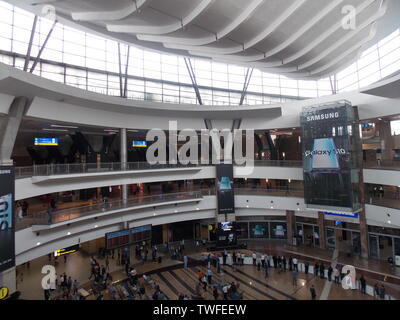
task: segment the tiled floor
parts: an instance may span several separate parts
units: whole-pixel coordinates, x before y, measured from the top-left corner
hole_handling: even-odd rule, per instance
[[[245,299],[278,300],[306,300],[310,299],[310,286],[314,284],[318,300],[324,287],[328,280],[316,277],[312,274],[299,273],[298,277],[297,286],[293,286],[290,272],[280,272],[273,268],[269,268],[269,278],[266,280],[262,271],[251,265],[245,265],[234,269],[230,266],[223,266],[224,274],[224,280],[229,282],[234,281],[239,283]],[[139,274],[151,272],[152,277],[169,299],[176,299],[180,293],[186,294],[190,297],[197,294],[197,285],[198,281],[196,271],[201,270],[205,272],[206,268],[201,265],[184,269],[181,261],[171,260],[168,256],[164,255],[162,264],[151,262],[142,263],[134,258],[132,262]],[[49,263],[47,256],[31,261],[30,266],[18,266],[18,289],[22,292],[21,299],[43,299],[43,291],[41,287],[41,267]],[[66,263],[59,257],[56,269],[58,274],[65,272],[69,276],[77,280],[82,287],[89,288],[91,283],[88,279],[90,267],[89,256],[79,252],[69,256]],[[279,253],[289,256],[290,252],[297,253],[300,261],[303,254],[328,261],[332,258],[332,252],[318,250],[307,248],[293,248],[274,242],[255,242],[248,245],[258,252]],[[373,297],[361,294],[358,290],[344,290],[339,284],[332,284],[326,299],[349,299],[353,300],[366,299],[373,299]],[[110,259],[110,270],[114,282],[125,278],[123,267],[117,265],[115,260]],[[188,256],[198,261],[202,252],[206,252],[205,247],[186,249]],[[201,295],[206,299],[213,299],[210,287],[206,292],[200,289]],[[213,280],[217,286],[220,282],[220,278],[213,266],[212,269],[214,274]],[[379,264],[371,263],[366,268],[373,266],[378,269]],[[167,270],[157,272],[158,268],[172,267]],[[100,265],[104,264],[104,260],[98,259]],[[252,251],[242,250],[249,255]],[[148,292],[152,293],[152,288],[148,287]],[[222,298],[222,291],[219,296]]]

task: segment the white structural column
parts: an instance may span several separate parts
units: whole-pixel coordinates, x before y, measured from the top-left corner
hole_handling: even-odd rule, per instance
[[[8,116],[4,117],[0,117],[0,164],[7,165],[12,165],[13,163],[11,157],[17,135],[20,124],[25,111],[26,106],[28,101],[26,97],[16,97],[10,106]]]
[[[126,128],[122,128],[120,131],[120,154],[121,168],[122,170],[126,170],[127,158],[127,132]],[[127,202],[128,196],[128,187],[126,184],[122,185],[121,193],[122,199],[124,203]]]

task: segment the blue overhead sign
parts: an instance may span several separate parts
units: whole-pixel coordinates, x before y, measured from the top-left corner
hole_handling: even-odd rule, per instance
[[[133,140],[132,145],[134,147],[147,147],[147,141],[141,141]]]
[[[342,213],[326,212],[322,212],[327,215],[338,216],[352,218],[358,218],[358,213]]]
[[[37,146],[58,146],[58,138],[39,138],[35,137],[34,140],[34,145]]]

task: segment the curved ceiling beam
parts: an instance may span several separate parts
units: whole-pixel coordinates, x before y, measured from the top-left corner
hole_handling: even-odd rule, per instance
[[[311,19],[298,30],[294,33],[287,39],[279,45],[274,48],[270,49],[269,51],[265,52],[265,58],[272,56],[280,52],[285,49],[301,37],[308,31],[329,14],[338,6],[345,0],[333,0],[329,5],[325,7],[320,11]]]
[[[228,58],[230,61],[251,62],[262,60],[280,52],[302,36],[307,31],[319,21],[328,14],[341,3],[344,1],[342,0],[336,0],[326,7],[321,11],[312,19],[300,29],[285,41],[274,48],[263,54],[253,55],[240,56],[234,55],[211,55],[207,53],[201,52],[194,50],[189,50],[189,54],[200,56],[212,58]],[[271,62],[267,63],[268,67],[277,67],[283,64],[287,64],[288,63],[287,59],[283,61]],[[341,23],[337,23],[333,27],[329,29],[331,32],[325,34],[324,40],[334,33],[332,32],[337,30],[341,27]],[[369,5],[376,0],[369,0],[364,3]],[[364,9],[368,6],[362,6],[361,10]]]
[[[313,65],[320,61],[339,48],[346,42],[358,34],[363,30],[372,24],[373,24],[386,13],[386,4],[374,15],[366,21],[364,23],[360,24],[358,28],[348,33],[343,37],[341,37],[338,41],[328,48],[323,51],[318,55],[312,59],[298,66],[299,70],[302,70],[308,68]]]
[[[368,36],[345,51],[332,60],[331,60],[326,64],[316,69],[311,70],[310,73],[311,75],[318,74],[333,66],[348,56],[361,49],[364,44],[365,44],[374,38],[376,34],[376,23],[374,23],[371,28],[370,32]]]
[[[268,72],[286,72],[289,70],[297,71],[306,69],[324,59],[330,54],[339,48],[347,41],[351,39],[357,35],[367,27],[374,23],[386,13],[387,6],[383,5],[377,13],[361,24],[359,26],[357,29],[347,33],[344,37],[342,37],[336,42],[332,45],[313,58],[296,67],[288,68],[281,68],[285,65],[282,60],[278,60],[265,62],[259,61],[253,61],[250,63],[246,61],[246,57],[235,56],[229,55],[204,55],[216,60],[223,61],[227,63],[244,62],[247,67],[252,67],[261,68],[265,69],[268,68]],[[202,56],[202,53],[195,52],[189,51],[190,54],[195,55]]]
[[[266,38],[272,33],[278,29],[280,25],[284,23],[288,18],[308,0],[297,0],[287,9],[265,29],[248,41],[242,44],[231,47],[224,48],[222,53],[220,48],[201,47],[191,46],[186,46],[186,50],[198,51],[210,54],[232,54],[241,52],[254,46]],[[164,47],[172,49],[184,49],[183,45],[171,43],[163,43]]]
[[[125,18],[137,11],[149,0],[134,0],[131,4],[121,9],[116,10],[112,11],[102,11],[80,12],[71,12],[72,19],[76,21],[86,21],[101,20],[105,21],[120,20]]]
[[[299,59],[314,49],[321,43],[332,35],[336,32],[341,28],[342,28],[342,22],[340,21],[334,25],[330,28],[321,34],[321,35],[311,42],[305,47],[294,54],[290,56],[283,60],[283,64],[287,64]],[[366,0],[360,5],[356,8],[356,15],[360,14],[362,12],[375,2],[376,4],[376,0]]]
[[[347,67],[356,61],[360,58],[362,54],[362,50],[360,49],[354,53],[352,56],[347,56],[339,62],[334,66],[328,69],[321,73],[308,76],[306,79],[309,80],[319,80],[333,75],[334,74]],[[295,74],[290,77],[294,78],[299,79],[305,79],[302,77],[298,77],[297,78]]]
[[[137,34],[137,38],[140,40],[157,42],[168,43],[166,42],[197,46],[209,44],[219,40],[223,38],[229,34],[237,28],[252,16],[256,10],[266,0],[253,0],[235,19],[221,30],[215,33],[205,37],[193,39],[194,38],[178,38],[171,36],[158,36],[141,34]]]
[[[107,30],[113,32],[123,33],[142,34],[142,33],[147,34],[157,35],[169,33],[176,31],[184,27],[190,23],[195,19],[209,7],[215,0],[202,0],[196,7],[192,9],[190,13],[186,16],[181,18],[182,19],[177,19],[177,22],[166,25],[156,26],[145,26],[126,24],[128,25],[123,25],[107,24]]]

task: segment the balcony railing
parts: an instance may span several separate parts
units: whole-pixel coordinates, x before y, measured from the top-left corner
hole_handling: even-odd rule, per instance
[[[171,193],[146,196],[140,196],[129,198],[125,203],[121,200],[116,200],[108,202],[101,202],[88,205],[58,210],[51,212],[43,211],[31,214],[21,219],[17,217],[16,229],[19,230],[35,225],[48,225],[71,220],[90,215],[108,212],[121,209],[132,208],[139,206],[151,204],[156,204],[174,201],[202,199],[203,194],[211,194],[208,190],[203,192],[199,190],[200,191],[192,191],[176,193]]]
[[[205,166],[209,166],[211,164],[185,164],[177,163],[151,164],[147,162],[129,162],[125,163],[117,162],[112,162],[108,163],[94,163],[50,164],[16,167],[15,169],[16,179],[37,176],[46,176],[57,175],[74,174],[97,173],[115,171],[123,171],[144,170],[178,168],[189,168]],[[254,160],[254,166],[257,167],[263,166],[268,167],[287,167],[302,168],[302,160]],[[383,160],[379,163],[372,161],[364,162],[364,168],[377,169],[381,169],[400,170],[400,161],[392,160]]]
[[[15,169],[15,174],[17,179],[22,178],[26,178],[36,176],[46,176],[57,175],[74,174],[97,173],[115,171],[125,171],[144,170],[178,168],[191,168],[196,167],[207,166],[210,164],[185,164],[175,163],[155,164],[151,164],[147,162],[129,162],[125,163],[115,162],[109,163],[101,163],[99,164],[95,163],[51,164],[17,167]],[[301,161],[284,160],[259,160],[254,162],[255,166],[293,167],[301,167],[302,163]]]

